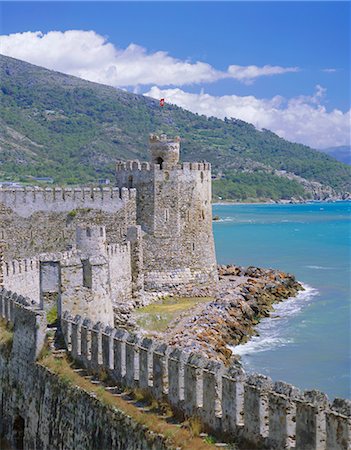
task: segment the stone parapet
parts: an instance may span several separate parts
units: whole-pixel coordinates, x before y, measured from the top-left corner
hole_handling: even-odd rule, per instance
[[[331,404],[326,395],[317,391],[302,391],[289,384],[281,382],[274,383],[269,377],[257,374],[246,375],[242,370],[235,367],[226,369],[222,363],[211,361],[196,353],[189,353],[131,334],[123,330],[106,327],[100,323],[94,326],[90,323],[85,329],[83,320],[79,317],[73,318],[66,312],[62,320],[71,326],[63,326],[66,342],[70,345],[72,357],[77,358],[84,367],[91,369],[104,368],[115,382],[130,388],[141,388],[160,400],[168,402],[176,413],[184,417],[198,416],[207,430],[215,434],[237,439],[248,448],[267,448],[279,450],[285,448],[305,450],[349,450],[351,433],[351,402],[347,400],[337,399]],[[82,350],[91,347],[91,352]]]
[[[28,217],[35,212],[68,212],[77,209],[86,209],[84,208],[98,209],[109,212],[114,212],[120,209],[127,201],[136,199],[136,193],[135,189],[112,187],[114,188],[44,188],[8,189],[0,188],[0,203],[10,208],[20,216],[24,217]]]

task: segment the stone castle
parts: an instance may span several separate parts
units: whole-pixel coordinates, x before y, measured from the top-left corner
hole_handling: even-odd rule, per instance
[[[179,163],[180,138],[170,139],[165,136],[150,135],[150,162],[130,161],[116,163],[116,187],[97,189],[84,188],[66,189],[0,189],[0,212],[1,222],[0,235],[7,244],[0,269],[3,287],[29,297],[48,308],[57,300],[59,312],[66,310],[108,323],[113,325],[113,307],[147,291],[173,291],[179,289],[203,288],[216,284],[217,274],[212,227],[211,196],[211,169],[209,163]]]
[[[8,354],[0,345],[0,435],[26,449],[84,448],[169,449],[166,438],[160,434],[148,432],[145,426],[134,423],[129,416],[98,401],[96,397],[61,380],[37,361],[44,347],[48,332],[47,313],[57,307],[65,348],[72,360],[89,373],[95,374],[102,370],[117,386],[141,389],[159,401],[166,402],[172,410],[183,418],[197,417],[210,433],[240,442],[246,449],[345,450],[350,448],[351,424],[351,401],[336,399],[331,404],[325,395],[317,391],[301,391],[293,386],[256,374],[247,375],[235,366],[225,367],[222,363],[114,327],[114,309],[131,301],[139,302],[148,291],[188,292],[206,290],[217,283],[217,271],[212,230],[211,195],[211,172],[209,163],[179,163],[179,139],[151,135],[150,140],[150,162],[129,161],[117,163],[115,188],[35,189],[0,189],[0,319],[13,327],[13,340]]]

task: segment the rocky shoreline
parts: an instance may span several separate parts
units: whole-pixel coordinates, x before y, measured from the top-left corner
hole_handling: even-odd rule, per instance
[[[261,318],[269,316],[273,304],[294,296],[300,291],[304,289],[294,276],[277,270],[252,267],[224,266],[218,266],[219,280],[218,287],[214,300],[202,306],[189,316],[177,318],[175,322],[170,324],[167,331],[158,336],[154,335],[172,346],[178,346],[187,351],[196,351],[211,359],[223,361],[227,365],[239,360],[228,347],[237,345],[246,342],[255,332],[255,326]]]

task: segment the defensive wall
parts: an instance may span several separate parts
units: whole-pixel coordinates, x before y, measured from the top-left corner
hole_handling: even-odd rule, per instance
[[[132,296],[132,282],[131,245],[129,241],[125,244],[111,244],[107,246],[107,251],[109,267],[111,291],[111,297],[114,304],[116,304],[123,299],[130,299]]]
[[[128,238],[127,242],[118,244],[107,244],[106,230],[104,226],[86,225],[77,227],[74,249],[64,252],[39,254],[36,258],[29,259],[5,261],[0,249],[0,270],[1,286],[8,290],[15,291],[21,295],[28,295],[48,312],[56,305],[60,316],[62,310],[70,310],[74,314],[85,314],[95,320],[114,325],[113,307],[117,307],[143,290],[143,281],[138,278],[142,272],[142,255],[136,250],[142,246],[141,241],[140,227],[136,226],[127,228]]]
[[[351,425],[351,404],[350,400],[336,399],[330,404],[326,395],[317,391],[303,391],[283,382],[273,382],[270,378],[256,374],[249,375],[234,367],[226,368],[220,363],[214,362],[193,353],[185,353],[180,349],[168,347],[164,344],[130,334],[124,330],[107,327],[100,323],[95,324],[78,316],[74,318],[65,313],[61,323],[68,349],[73,358],[92,373],[104,368],[114,382],[132,388],[138,387],[150,392],[155,398],[167,401],[180,416],[189,417],[198,416],[209,431],[239,442],[245,448],[253,449],[257,448],[309,450],[346,450],[350,449]],[[100,448],[103,442],[107,448],[112,448],[112,442],[118,448],[166,448],[160,436],[149,436],[149,441],[145,430],[139,428],[121,412],[109,409],[80,389],[69,387],[46,369],[35,362],[44,344],[46,328],[45,314],[34,302],[5,290],[0,289],[0,317],[15,325],[10,359],[0,351],[0,395],[2,418],[0,425],[0,434],[14,442],[18,437],[18,423],[22,424],[23,448],[37,449],[62,448]],[[129,438],[132,443],[127,445]]]
[[[0,188],[0,202],[15,212],[22,217],[29,217],[35,212],[68,212],[75,209],[84,208],[88,208],[111,212],[116,212],[127,202],[132,198],[135,198],[135,191],[130,191],[125,187],[121,189],[115,187],[111,188],[30,188],[22,189],[18,188],[14,189]]]
[[[2,286],[11,291],[16,292],[20,295],[27,296],[39,303],[40,293],[40,264],[38,258],[33,258],[29,259],[24,259],[7,261],[3,261],[0,268],[2,272],[3,276]]]
[[[5,239],[8,244],[5,253],[7,259],[18,259],[24,257],[32,257],[40,253],[65,251],[74,245],[76,228],[78,224],[106,225],[107,243],[118,243],[125,242],[128,227],[136,224],[136,189],[118,188],[105,188],[99,189],[93,188],[61,189],[57,188],[51,189],[0,189],[0,238]]]
[[[67,382],[36,361],[43,347],[46,330],[45,314],[30,300],[4,290],[0,290],[0,318],[14,325],[12,349],[9,355],[4,348],[0,348],[0,447],[4,437],[14,448],[29,450],[50,450],[54,449],[71,450],[121,449],[136,450],[167,450],[166,441],[164,436],[150,431],[121,410],[103,403],[90,393]]]
[[[351,430],[351,404],[350,400],[336,399],[331,404],[326,395],[318,391],[302,391],[289,384],[282,382],[274,382],[268,377],[257,374],[249,375],[233,367],[227,369],[221,364],[207,359],[199,355],[168,347],[164,344],[131,334],[124,330],[107,327],[100,323],[93,324],[90,320],[65,314],[61,323],[67,346],[73,358],[84,367],[93,372],[98,372],[102,367],[115,382],[131,388],[141,388],[148,391],[157,399],[165,399],[177,413],[185,417],[197,416],[211,433],[238,439],[245,448],[252,449],[256,448],[310,450],[345,450],[350,448]]]

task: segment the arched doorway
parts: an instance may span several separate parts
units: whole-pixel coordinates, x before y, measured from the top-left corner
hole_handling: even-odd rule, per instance
[[[25,426],[25,422],[24,418],[19,415],[15,417],[13,428],[14,439],[14,443],[16,450],[23,450],[24,448],[24,438]]]
[[[163,164],[164,160],[160,157],[158,157],[156,161],[158,165],[159,164],[160,165],[160,169],[162,169]]]

